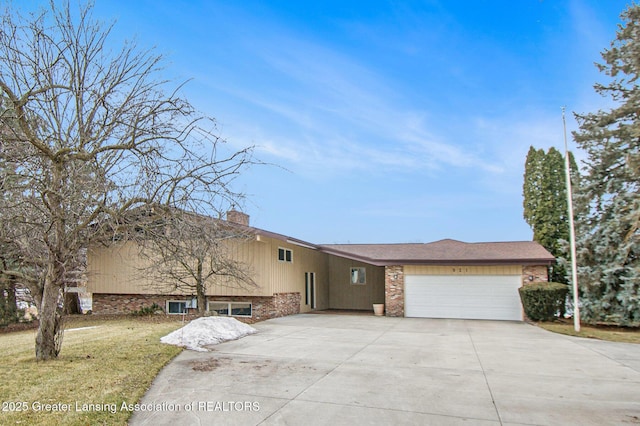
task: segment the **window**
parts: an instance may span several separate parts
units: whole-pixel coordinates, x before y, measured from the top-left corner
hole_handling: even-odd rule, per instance
[[[251,303],[232,303],[230,304],[231,308],[231,316],[236,316],[251,317],[252,313],[252,307]]]
[[[214,312],[222,316],[229,316],[229,304],[225,302],[209,302],[209,306],[208,310],[211,312]]]
[[[364,267],[352,267],[350,271],[350,281],[352,285],[362,285],[366,284],[366,268]]]
[[[171,300],[166,302],[166,312],[169,314],[182,314],[187,312],[187,301],[179,301]]]
[[[252,317],[252,304],[248,302],[227,302],[213,301],[208,303],[208,309],[210,312],[214,312],[221,316],[229,316],[248,317]]]
[[[292,261],[292,250],[283,248],[278,248],[278,260],[281,261],[291,263]]]
[[[315,272],[305,272],[305,305],[309,306],[313,309],[317,308],[316,307],[315,294]]]

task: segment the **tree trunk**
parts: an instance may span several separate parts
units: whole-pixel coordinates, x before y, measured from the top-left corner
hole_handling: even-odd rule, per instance
[[[60,283],[63,283],[61,271],[51,271],[48,275],[44,286],[43,293],[40,305],[39,319],[39,326],[36,337],[35,351],[37,360],[47,360],[57,358],[60,350],[62,335],[62,317],[58,308],[58,304],[60,292]],[[53,269],[59,269],[54,266]]]
[[[64,315],[73,314],[81,314],[81,310],[79,304],[79,300],[78,293],[69,293],[65,292],[64,299]]]
[[[48,236],[49,255],[47,272],[44,281],[39,315],[40,321],[36,339],[36,360],[47,360],[57,358],[61,348],[62,338],[62,310],[58,306],[61,291],[64,287],[65,281],[65,267],[67,263],[64,254],[68,252],[69,248],[65,243],[64,238],[66,234],[65,223],[65,215],[62,196],[64,189],[65,163],[63,158],[53,164],[51,176],[51,186],[53,190],[47,193],[48,208],[52,223],[51,232]]]
[[[197,259],[197,280],[196,287],[197,305],[198,313],[201,315],[206,312],[206,305],[207,301],[206,294],[206,286],[204,282],[203,275],[203,263],[201,259]]]
[[[198,313],[203,315],[206,311],[207,305],[206,307],[207,301],[206,295],[202,292],[198,291],[197,297],[198,309]]]

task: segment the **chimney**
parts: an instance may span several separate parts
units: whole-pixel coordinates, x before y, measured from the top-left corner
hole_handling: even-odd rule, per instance
[[[238,224],[246,226],[249,226],[249,215],[246,214],[241,212],[234,209],[230,209],[226,214],[226,220],[229,222]]]

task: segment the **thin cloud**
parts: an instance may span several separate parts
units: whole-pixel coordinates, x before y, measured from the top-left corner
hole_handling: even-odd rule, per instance
[[[251,140],[264,153],[286,162],[307,173],[314,173],[314,167],[340,174],[355,170],[375,172],[437,170],[450,167],[475,168],[494,173],[500,172],[500,167],[488,160],[481,158],[467,147],[454,143],[445,137],[435,124],[429,121],[426,113],[415,111],[409,104],[413,100],[404,98],[394,87],[394,81],[380,75],[349,57],[317,43],[279,29],[270,29],[247,53],[260,62],[259,67],[270,79],[289,82],[290,92],[274,94],[273,87],[254,86],[212,85],[252,106],[254,113],[249,127],[254,134],[243,131],[243,139]],[[277,117],[280,123],[284,118],[288,125],[274,130],[271,117]],[[245,127],[241,121],[232,124],[235,129]]]
[[[266,24],[254,17],[252,34],[243,37],[238,30],[239,45],[247,62],[259,78],[249,83],[241,77],[242,85],[233,84],[234,79],[208,82],[218,90],[242,102],[250,113],[251,122],[245,121],[239,112],[226,125],[233,128],[233,137],[257,146],[258,152],[268,156],[267,161],[282,162],[284,167],[308,176],[347,175],[353,172],[379,173],[402,172],[433,173],[451,168],[478,171],[479,180],[497,181],[496,176],[503,176],[500,185],[515,188],[528,146],[547,147],[562,142],[560,110],[555,118],[549,113],[519,111],[522,115],[514,118],[511,113],[488,117],[478,116],[442,117],[413,104],[414,99],[408,99],[404,88],[393,76],[383,75],[323,40],[315,40],[272,23]],[[573,25],[578,34],[587,34],[597,20],[579,1],[572,4]],[[452,64],[465,69],[465,64]]]

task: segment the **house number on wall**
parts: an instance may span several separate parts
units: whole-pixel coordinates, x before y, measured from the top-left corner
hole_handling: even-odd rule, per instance
[[[463,272],[463,268],[452,268],[452,271],[455,273],[461,273]],[[468,268],[464,268],[464,271],[465,273],[468,272]]]

